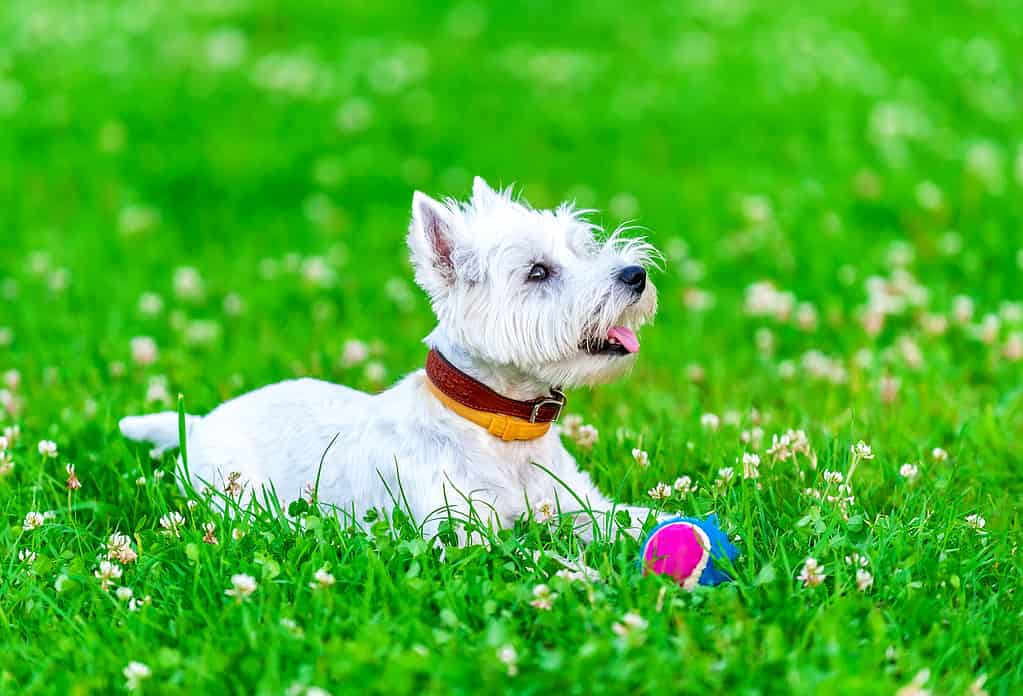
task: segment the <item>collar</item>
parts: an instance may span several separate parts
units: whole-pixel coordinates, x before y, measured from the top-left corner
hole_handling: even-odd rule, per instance
[[[429,350],[426,363],[427,385],[436,398],[450,410],[478,425],[505,441],[537,439],[547,433],[551,426],[560,416],[566,401],[564,393],[553,387],[550,396],[528,401],[519,401],[503,396],[459,370],[436,350]]]

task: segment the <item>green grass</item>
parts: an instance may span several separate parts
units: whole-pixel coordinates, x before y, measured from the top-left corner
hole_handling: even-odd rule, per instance
[[[923,689],[963,695],[982,673],[991,694],[1014,694],[1023,686],[1020,504],[1023,487],[1023,362],[1010,360],[1023,292],[1023,15],[1015,2],[716,3],[649,3],[642,10],[603,0],[537,5],[248,0],[221,1],[6,0],[0,7],[0,370],[17,370],[21,384],[4,387],[0,426],[20,425],[11,471],[0,479],[3,567],[0,589],[0,694],[123,692],[128,661],[148,664],[143,693],[279,694],[312,686],[342,693],[893,693],[925,669]],[[734,584],[690,593],[635,571],[636,542],[595,543],[584,554],[602,580],[589,585],[564,582],[548,552],[574,558],[578,546],[564,531],[523,523],[480,546],[431,551],[407,524],[395,539],[380,519],[364,534],[310,514],[219,518],[203,503],[191,511],[174,483],[173,457],[155,462],[115,433],[119,416],[160,408],[145,397],[159,377],[197,413],[261,384],[305,374],[375,390],[422,364],[430,308],[412,283],[403,242],[412,190],[464,196],[474,174],[519,186],[531,203],[548,206],[568,197],[601,209],[606,225],[635,218],[667,254],[658,323],[644,332],[643,356],[630,380],[570,396],[572,410],[601,431],[590,451],[571,444],[582,466],[621,501],[644,502],[654,484],[689,474],[700,489],[664,504],[690,515],[716,511],[743,548]],[[139,556],[116,582],[152,602],[133,612],[93,575],[111,532],[128,533]],[[746,288],[767,279],[816,311],[816,326],[746,311]],[[823,471],[849,472],[851,445],[863,439],[877,455],[857,467],[848,511],[803,492],[824,487]],[[818,460],[769,464],[771,435],[805,429]],[[863,328],[871,276],[882,277],[899,301],[877,334]],[[174,294],[175,268],[198,268],[205,292],[191,299]],[[370,343],[374,368],[338,362],[349,338]],[[129,341],[151,335],[160,349],[155,365],[134,365]],[[243,603],[224,595],[236,572],[255,576],[259,589]],[[844,556],[868,556],[875,586],[861,593]],[[811,555],[824,565],[825,583],[807,589],[796,578]],[[643,615],[648,627],[623,640],[612,628],[628,611]],[[756,450],[764,460],[759,480],[742,480],[738,457]],[[534,586],[545,582],[559,595],[549,612],[530,606]],[[185,516],[180,538],[161,534],[158,519],[173,510]],[[758,448],[741,441],[753,408],[766,437]],[[963,323],[952,317],[957,294],[973,298],[974,315]],[[158,292],[165,306],[152,316],[138,308],[143,292]],[[333,588],[313,591],[309,584],[323,566],[337,579]],[[38,530],[21,529],[29,510],[54,513]],[[925,331],[928,313],[950,318],[944,334]],[[40,440],[55,440],[60,456],[45,461],[36,450]],[[74,462],[82,489],[66,491],[65,463]],[[517,675],[498,659],[506,645],[517,652]],[[203,544],[203,523],[213,521],[220,544]],[[731,485],[715,488],[719,468],[737,470]],[[648,469],[633,464],[632,447],[650,452]],[[718,431],[700,426],[705,412],[723,417]],[[920,466],[914,483],[898,474],[905,462]],[[975,512],[987,520],[982,535],[966,522]]]

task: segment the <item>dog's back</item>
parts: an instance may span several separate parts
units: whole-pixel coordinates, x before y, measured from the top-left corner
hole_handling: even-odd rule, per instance
[[[369,411],[372,396],[349,387],[309,378],[303,378],[271,384],[225,402],[205,416],[186,415],[186,440],[193,483],[200,491],[205,484],[222,490],[230,474],[236,472],[242,475],[241,479],[258,491],[260,484],[268,483],[265,468],[267,457],[286,452],[292,455],[305,454],[294,461],[296,481],[273,481],[276,486],[286,488],[292,495],[308,482],[304,479],[310,468],[314,470],[336,429],[324,426],[324,421],[345,422]],[[177,412],[125,417],[120,422],[120,431],[130,440],[153,442],[158,452],[179,447],[179,421]]]

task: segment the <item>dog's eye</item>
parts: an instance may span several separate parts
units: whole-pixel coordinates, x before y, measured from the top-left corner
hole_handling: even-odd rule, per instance
[[[532,266],[527,277],[531,281],[537,282],[545,280],[549,277],[550,272],[547,266],[537,263]]]

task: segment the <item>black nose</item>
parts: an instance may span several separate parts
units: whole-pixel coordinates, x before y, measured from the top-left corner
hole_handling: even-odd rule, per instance
[[[646,272],[644,268],[637,265],[624,267],[619,273],[618,280],[631,288],[637,293],[641,293],[645,289],[646,281]]]

